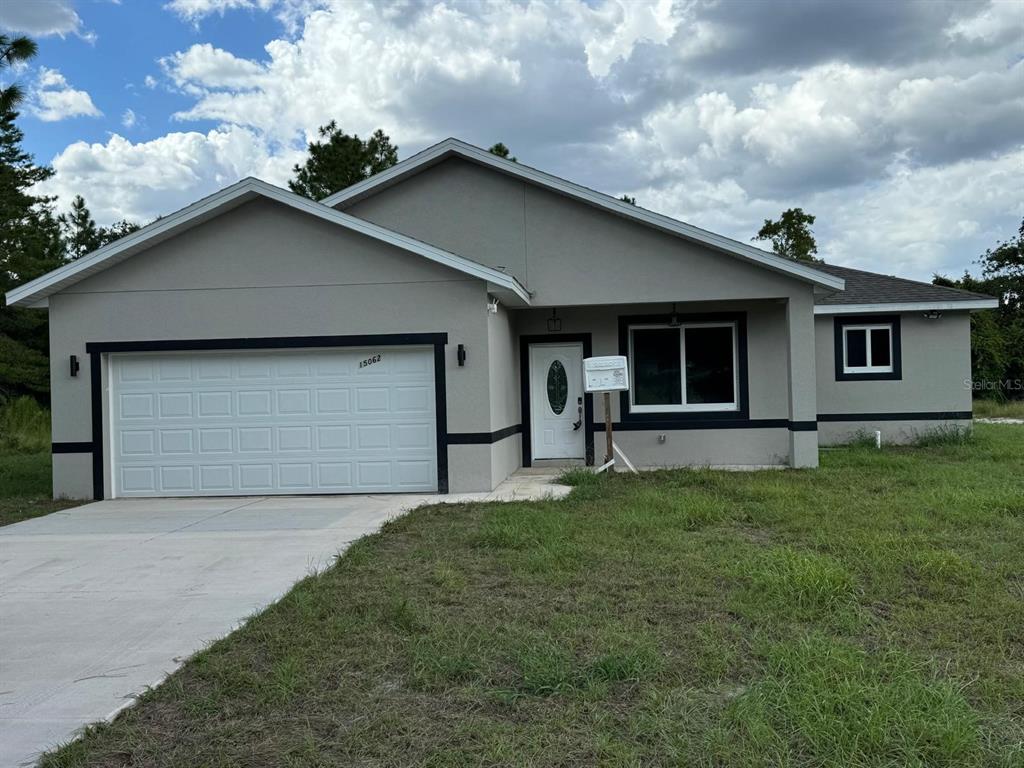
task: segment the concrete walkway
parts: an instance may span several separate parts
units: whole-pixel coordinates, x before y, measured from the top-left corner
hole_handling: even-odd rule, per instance
[[[246,618],[280,597],[298,580],[329,565],[353,540],[378,530],[384,522],[425,503],[524,499],[566,495],[570,488],[551,484],[553,475],[517,474],[492,493],[441,496],[401,495],[118,500],[98,502],[0,528],[0,766],[31,765],[41,752],[71,738],[82,725],[112,716],[145,687],[157,684],[194,652],[237,627]]]

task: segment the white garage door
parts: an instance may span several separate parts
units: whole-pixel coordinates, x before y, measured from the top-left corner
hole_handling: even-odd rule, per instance
[[[437,467],[433,349],[384,347],[377,348],[126,354],[111,356],[111,452],[116,496],[248,495],[428,491],[437,489]]]

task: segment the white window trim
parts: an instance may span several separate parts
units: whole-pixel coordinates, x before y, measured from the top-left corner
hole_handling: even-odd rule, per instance
[[[665,323],[630,325],[627,330],[628,334],[629,373],[630,377],[629,408],[631,413],[725,412],[740,410],[739,396],[738,323],[734,321],[717,321],[707,322],[695,321],[682,323],[676,326]],[[690,404],[686,402],[686,369],[685,330],[689,328],[714,328],[727,327],[732,330],[733,374],[734,372],[733,388],[734,398],[732,403],[702,403]],[[680,381],[682,404],[637,405],[634,401],[636,366],[633,345],[633,330],[650,330],[670,329],[678,331],[680,348],[681,382]]]
[[[893,341],[894,331],[892,323],[881,323],[877,324],[851,324],[842,326],[843,362],[843,373],[848,374],[879,373],[891,373],[895,372]],[[848,365],[847,335],[849,331],[866,331],[866,366],[852,366]],[[875,330],[888,330],[890,364],[877,366],[872,364],[872,355],[870,334]]]

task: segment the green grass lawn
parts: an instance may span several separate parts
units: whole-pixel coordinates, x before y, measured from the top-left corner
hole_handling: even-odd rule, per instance
[[[988,418],[1000,417],[1005,418],[1024,418],[1024,400],[1019,400],[1000,402],[987,399],[978,399],[973,402],[973,413],[975,417]]]
[[[51,455],[49,449],[37,453],[0,452],[0,527],[80,504],[80,501],[61,499],[55,500],[51,498]]]
[[[329,572],[302,581],[283,600],[195,658],[115,720],[43,759],[44,766],[651,766],[1024,766],[1024,429],[980,425],[972,442],[934,440],[927,447],[874,450],[863,446],[823,452],[821,470],[760,472],[670,471],[632,476],[571,475],[576,488],[566,501],[438,506],[418,510],[353,546]]]

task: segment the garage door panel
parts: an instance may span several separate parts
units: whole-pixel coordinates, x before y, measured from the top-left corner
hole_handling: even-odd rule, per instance
[[[432,349],[386,348],[382,349],[125,354],[113,356],[111,380],[114,386],[111,440],[116,491],[120,495],[153,495],[323,493],[436,490],[437,472]]]

